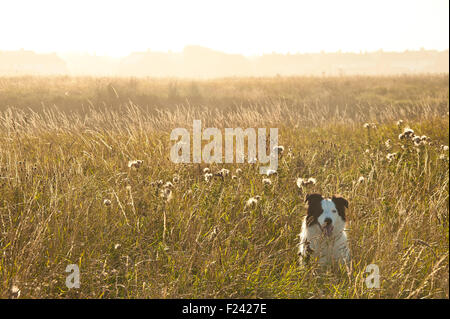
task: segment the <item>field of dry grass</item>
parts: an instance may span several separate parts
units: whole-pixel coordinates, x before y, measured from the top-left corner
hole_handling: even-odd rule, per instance
[[[449,151],[449,88],[448,75],[439,76],[310,78],[244,78],[203,80],[38,77],[0,78],[0,297],[45,298],[449,298]],[[278,174],[270,177],[271,185],[264,185],[257,164],[175,164],[170,161],[170,131],[177,127],[191,128],[194,119],[202,120],[203,127],[279,127],[279,143],[286,148],[279,162]],[[351,269],[317,269],[314,265],[301,267],[298,262],[296,246],[305,209],[304,198],[308,192],[320,192],[325,195],[340,194],[349,200],[348,224],[352,262]],[[366,268],[370,264],[379,265],[381,280],[380,289],[370,289],[365,286]],[[68,289],[65,284],[68,264],[79,265],[81,285],[79,289]],[[429,137],[430,142],[420,143],[398,138],[406,126],[412,128],[416,135]],[[230,170],[230,177],[205,181],[202,171],[207,166],[214,173],[225,167]],[[296,184],[297,177],[314,177],[318,183],[299,189]],[[172,182],[170,201],[160,194],[164,191],[160,182]],[[262,196],[255,208],[245,208],[246,200],[257,195]],[[143,160],[140,168],[128,168],[129,160]],[[364,127],[364,123],[376,123],[375,127]]]

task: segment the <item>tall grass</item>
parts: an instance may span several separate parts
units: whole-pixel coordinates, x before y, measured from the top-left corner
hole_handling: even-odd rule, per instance
[[[449,144],[448,95],[448,78],[443,76],[391,77],[225,79],[204,81],[136,79],[58,78],[0,78],[0,298],[13,297],[12,288],[20,289],[20,297],[41,298],[203,298],[207,297],[294,298],[449,298],[449,153],[440,146]],[[257,164],[175,164],[170,161],[170,130],[176,127],[191,128],[193,119],[201,119],[204,127],[278,127],[280,144],[285,147],[277,175],[270,177],[272,185],[263,185]],[[349,200],[348,224],[352,262],[351,269],[320,269],[299,266],[296,245],[305,210],[303,199],[307,192],[339,193]],[[400,118],[419,135],[430,136],[432,143],[418,147],[411,142],[397,139],[402,129],[395,124]],[[67,264],[77,264],[81,272],[81,288],[69,290],[65,284]],[[374,263],[380,268],[381,284],[380,289],[370,289],[365,285],[366,267]],[[202,169],[208,166],[213,173],[226,166],[235,176],[237,167],[243,171],[235,178],[204,180]],[[169,202],[162,196],[159,180],[173,182],[172,198]],[[296,177],[315,177],[318,183],[299,190],[295,183]],[[254,209],[245,208],[246,200],[257,195],[262,197]],[[128,167],[128,160],[144,160],[138,169]],[[368,121],[378,126],[369,130],[362,125]],[[386,156],[394,151],[398,155],[390,162]]]

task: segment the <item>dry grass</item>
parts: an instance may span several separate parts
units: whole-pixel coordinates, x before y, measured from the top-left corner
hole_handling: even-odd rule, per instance
[[[419,77],[222,79],[198,82],[142,79],[48,78],[0,78],[0,297],[10,297],[13,285],[20,289],[20,297],[43,298],[203,298],[207,297],[332,298],[449,298],[449,153],[440,147],[449,143],[448,76]],[[176,165],[169,160],[169,131],[176,127],[191,128],[193,119],[201,119],[204,127],[279,127],[280,143],[285,149],[277,175],[270,177],[272,183],[264,186],[257,165],[243,164],[210,166],[211,171],[243,169],[238,178],[204,180],[202,170],[206,165]],[[306,193],[314,191],[330,194],[340,193],[350,201],[348,224],[353,261],[352,270],[303,268],[298,265],[296,246],[302,218],[305,213],[303,199]],[[418,134],[430,136],[432,144],[415,147],[412,142],[397,139],[402,130],[395,124],[400,118]],[[366,265],[373,263],[380,267],[381,289],[367,289],[364,283]],[[66,265],[78,263],[81,273],[81,288],[68,290],[65,285]],[[170,202],[163,196],[158,181],[172,181],[175,174],[180,178],[173,186]],[[297,177],[315,177],[318,183],[300,190],[296,185]],[[246,200],[257,195],[262,197],[254,209],[245,208]],[[139,168],[128,168],[129,160],[144,160]],[[367,121],[377,122],[377,128],[365,129],[362,124]],[[385,157],[394,151],[398,154],[391,162]],[[387,139],[392,139],[390,150],[384,145]]]

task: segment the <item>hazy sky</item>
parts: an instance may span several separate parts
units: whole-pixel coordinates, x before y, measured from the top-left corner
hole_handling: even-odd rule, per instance
[[[295,0],[291,1],[279,0],[269,1],[229,0],[215,1],[179,0],[141,1],[87,0],[0,0],[0,50],[30,49],[39,52],[53,52],[84,51],[101,55],[123,56],[133,51],[156,50],[169,51],[181,51],[185,45],[196,44],[231,53],[250,55],[274,52],[285,53],[331,51],[374,51],[380,49],[387,51],[402,51],[406,49],[449,49],[449,0]]]

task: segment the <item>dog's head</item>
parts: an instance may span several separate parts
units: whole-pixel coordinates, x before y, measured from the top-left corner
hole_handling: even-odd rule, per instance
[[[327,198],[323,198],[321,194],[316,193],[307,195],[305,200],[308,204],[307,217],[306,221],[308,226],[312,226],[317,223],[325,236],[330,236],[339,234],[344,230],[346,218],[345,215],[345,209],[348,208],[348,201],[339,195],[334,195],[331,199]]]

